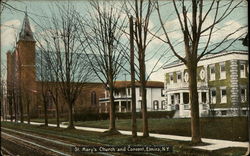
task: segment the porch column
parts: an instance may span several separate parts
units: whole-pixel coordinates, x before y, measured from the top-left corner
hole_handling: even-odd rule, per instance
[[[108,106],[106,101],[105,106],[105,112],[108,112]]]
[[[183,96],[183,92],[180,93],[180,98],[179,111],[179,117],[183,117],[184,113],[184,107]]]
[[[181,92],[180,95],[180,104],[181,104],[185,103],[183,101],[183,92]]]
[[[206,104],[209,104],[210,100],[209,102],[209,91],[206,91]]]
[[[198,99],[199,105],[202,101],[202,95],[201,91],[199,92],[198,93]]]
[[[121,101],[119,101],[119,112],[121,112]]]
[[[171,95],[169,94],[167,94],[167,110],[170,111],[172,110],[171,105],[172,105],[171,102]]]

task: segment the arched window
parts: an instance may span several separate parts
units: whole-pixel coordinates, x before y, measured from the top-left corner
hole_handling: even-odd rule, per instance
[[[92,92],[91,93],[91,105],[96,105],[97,104],[96,101],[96,92],[94,91]]]
[[[164,110],[165,108],[165,101],[163,101],[165,100],[161,101],[161,109]]]
[[[154,100],[153,102],[153,106],[154,110],[158,110],[159,108],[159,104],[158,100]]]

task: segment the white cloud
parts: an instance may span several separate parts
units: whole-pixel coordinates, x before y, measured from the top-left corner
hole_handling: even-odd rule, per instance
[[[15,38],[17,35],[17,31],[21,24],[19,20],[11,20],[9,21],[8,21],[2,24],[1,29],[2,29],[1,38],[2,36],[2,41],[1,43],[3,47],[6,46],[10,46],[14,44],[15,42]]]
[[[150,76],[149,80],[154,81],[160,81],[164,82],[164,73],[165,73],[163,69],[158,70],[160,71],[154,73]]]
[[[225,38],[225,37],[231,33],[235,33],[234,34],[233,34],[227,39],[235,39],[242,35],[243,33],[244,35],[247,31],[247,27],[243,29],[239,29],[244,26],[242,25],[238,22],[233,20],[232,20],[225,22],[220,28],[220,29],[217,28],[215,33],[213,33],[212,38],[213,41],[221,40]],[[236,33],[233,32],[237,31]],[[216,31],[217,30],[219,31]]]

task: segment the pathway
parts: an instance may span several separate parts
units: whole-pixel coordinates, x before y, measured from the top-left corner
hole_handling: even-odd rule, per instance
[[[231,141],[225,140],[212,139],[202,138],[202,140],[204,143],[208,143],[210,145],[200,146],[193,146],[193,148],[195,148],[212,151],[212,150],[216,150],[224,148],[233,147],[243,147],[247,148],[248,146],[248,142]],[[191,141],[191,137],[183,136],[172,135],[162,134],[150,133],[149,135],[152,137],[158,138],[175,140],[182,141]],[[97,132],[103,132],[107,130],[107,129],[98,128],[84,127],[79,126],[75,126],[76,129],[81,130]],[[132,133],[131,131],[119,130],[121,134],[126,135],[132,135]],[[42,123],[34,122],[30,122],[30,124],[35,125],[40,125],[44,123]],[[66,126],[65,123],[63,123],[59,125],[62,128],[67,128],[67,124]],[[47,124],[52,127],[56,127],[56,124]],[[137,132],[138,136],[142,136],[142,132]],[[26,120],[25,123],[27,123]]]

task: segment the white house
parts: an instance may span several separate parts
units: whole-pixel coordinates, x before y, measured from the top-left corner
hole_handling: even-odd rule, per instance
[[[246,115],[247,111],[248,92],[247,88],[248,82],[248,74],[249,70],[248,65],[248,51],[224,51],[219,53],[215,54],[208,55],[204,57],[199,61],[197,71],[197,82],[199,105],[200,116],[209,116],[207,115],[223,116]],[[165,71],[165,86],[164,93],[166,97],[167,107],[168,111],[172,110],[176,110],[176,117],[190,117],[189,89],[188,88],[189,75],[188,75],[186,67],[181,61],[176,61],[164,67]]]
[[[165,110],[165,99],[163,94],[164,84],[163,82],[157,81],[148,81],[146,85],[147,99],[147,110],[150,111],[156,111]],[[130,112],[131,110],[131,81],[117,81],[114,83],[115,89],[114,94],[116,109],[117,112]],[[108,112],[109,108],[109,96],[108,91],[105,91],[105,97],[103,98],[99,98],[99,112]],[[136,85],[136,110],[137,112],[141,111],[141,100],[140,83],[136,81],[135,87]]]

